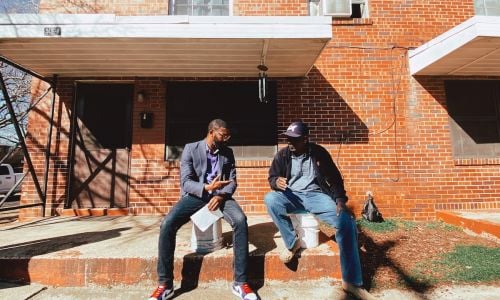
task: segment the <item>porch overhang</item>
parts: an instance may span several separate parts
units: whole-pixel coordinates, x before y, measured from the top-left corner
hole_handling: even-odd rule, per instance
[[[26,14],[2,14],[0,18],[0,56],[45,77],[56,75],[65,77],[128,76],[181,77],[256,77],[258,73],[257,65],[264,63],[268,68],[267,76],[272,77],[301,77],[307,75],[324,48],[332,38],[331,17],[206,17],[182,16],[117,16],[110,14],[77,15],[73,14],[36,15]]]
[[[409,52],[409,59],[410,71],[412,75],[447,75],[470,76],[500,76],[500,17],[484,16],[475,16],[430,41],[414,50]]]

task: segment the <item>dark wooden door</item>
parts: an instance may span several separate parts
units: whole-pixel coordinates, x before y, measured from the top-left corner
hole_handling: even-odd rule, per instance
[[[126,84],[77,84],[77,90],[74,126],[74,153],[71,185],[70,189],[71,207],[76,208],[89,208],[128,207],[128,184],[130,160],[131,134],[131,117],[133,93],[133,86]]]

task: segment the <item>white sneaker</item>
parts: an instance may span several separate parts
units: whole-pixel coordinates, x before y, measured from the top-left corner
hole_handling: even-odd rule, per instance
[[[237,285],[233,283],[231,289],[234,295],[238,296],[240,299],[245,300],[259,300],[258,296],[255,293],[250,287],[248,283],[240,284],[242,285]]]
[[[293,258],[297,251],[301,248],[299,239],[297,239],[294,245],[291,250],[290,250],[286,248],[281,252],[280,256],[280,260],[284,263],[289,263]]]
[[[173,287],[169,289],[165,286],[158,286],[153,292],[151,296],[147,299],[150,300],[164,300],[172,298],[174,294],[174,289]]]

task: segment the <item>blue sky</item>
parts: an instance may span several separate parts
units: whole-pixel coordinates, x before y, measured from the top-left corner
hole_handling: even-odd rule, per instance
[[[6,13],[4,12],[13,13],[35,13],[37,12],[36,8],[38,7],[39,1],[40,0],[0,0],[0,13]]]

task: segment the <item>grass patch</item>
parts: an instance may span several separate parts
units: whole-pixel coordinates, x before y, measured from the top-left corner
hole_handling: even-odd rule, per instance
[[[459,245],[451,252],[443,254],[439,259],[432,261],[418,263],[413,271],[411,276],[418,282],[427,282],[432,283],[440,281],[473,282],[490,282],[500,280],[500,252],[500,247],[492,248],[474,245]]]
[[[440,262],[442,264],[450,271],[445,274],[447,279],[465,282],[483,281],[491,281],[500,279],[500,248],[489,248],[481,246],[457,246],[453,252],[445,254]]]
[[[446,231],[451,231],[462,230],[461,228],[445,223],[441,221],[432,221],[426,224],[426,228],[433,229],[442,229]]]
[[[401,221],[398,221],[399,225],[405,229],[406,231],[412,230],[417,227],[417,226],[416,222],[403,220],[399,220]]]
[[[378,223],[376,222],[370,222],[364,219],[361,219],[357,220],[358,225],[363,228],[374,232],[388,232],[396,230],[398,227],[397,223],[393,220],[386,220],[382,222]]]
[[[412,230],[417,227],[417,223],[411,221],[391,219],[384,220],[383,222],[370,222],[362,218],[356,221],[361,228],[374,232],[391,232],[401,228],[405,230]]]

